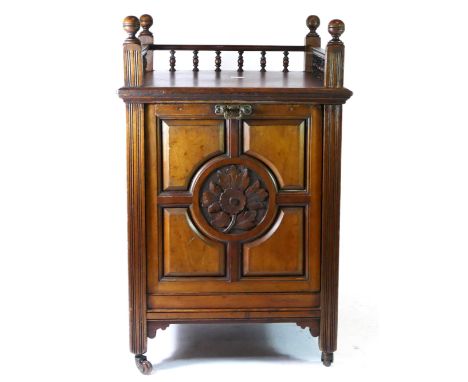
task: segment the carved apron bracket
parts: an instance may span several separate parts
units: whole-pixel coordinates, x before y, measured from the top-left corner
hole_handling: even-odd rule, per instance
[[[295,323],[303,329],[304,329],[308,328],[310,332],[313,337],[318,337],[320,330],[320,321],[317,319],[313,319],[307,320],[300,320]]]
[[[157,330],[159,329],[164,330],[170,325],[168,322],[148,321],[147,324],[147,336],[152,339],[155,338]]]

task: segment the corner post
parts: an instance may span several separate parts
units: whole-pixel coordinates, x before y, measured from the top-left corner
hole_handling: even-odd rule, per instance
[[[342,105],[324,105],[323,128],[323,176],[322,211],[322,234],[321,311],[319,347],[322,351],[322,361],[325,366],[330,366],[333,361],[333,352],[337,349],[338,307],[338,287],[339,253],[340,200],[341,160],[342,116]],[[344,23],[340,20],[333,20],[328,24],[328,29],[333,38],[328,44],[326,48],[324,86],[330,88],[339,88],[343,86],[344,45],[339,38],[344,31]]]
[[[306,35],[305,40],[304,65],[304,72],[312,72],[313,68],[312,64],[313,58],[312,48],[321,48],[321,37],[317,34],[316,30],[320,24],[320,20],[318,16],[314,15],[310,15],[306,20],[306,24],[309,29],[309,33]]]
[[[144,55],[145,59],[144,66],[144,71],[149,72],[153,71],[153,51],[148,49],[148,45],[153,44],[154,40],[153,33],[149,30],[153,23],[153,17],[147,14],[143,14],[145,15],[140,16],[140,23],[142,30],[138,37],[141,42]]]
[[[126,87],[138,87],[142,85],[143,79],[142,49],[140,40],[135,36],[140,27],[140,21],[134,16],[127,16],[123,22],[123,28],[129,34],[123,45],[124,51],[124,82]]]
[[[146,291],[146,245],[145,222],[145,177],[144,154],[144,105],[136,103],[126,103],[127,145],[127,193],[128,223],[128,251],[129,273],[129,310],[130,332],[130,351],[135,354],[136,364],[142,373],[147,374],[151,372],[151,365],[143,354],[147,351]],[[141,44],[139,39],[134,36],[140,28],[140,22],[136,16],[127,16],[123,22],[123,28],[129,34],[124,43],[124,78],[126,87],[137,87],[142,86],[143,78],[143,64]]]
[[[344,59],[344,54],[345,48],[343,43],[339,38],[345,29],[344,23],[340,20],[331,20],[328,26],[328,31],[332,36],[332,40],[329,41],[326,48],[325,65],[325,71],[324,86],[330,88],[339,88],[343,87]]]

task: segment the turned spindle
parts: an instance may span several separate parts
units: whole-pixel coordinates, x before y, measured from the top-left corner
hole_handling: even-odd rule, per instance
[[[312,62],[313,60],[312,48],[320,48],[321,44],[321,39],[319,35],[315,32],[320,25],[320,20],[318,16],[314,15],[310,15],[306,20],[306,24],[309,29],[309,31],[305,38],[304,66],[304,70],[307,72],[312,72],[313,70]]]
[[[198,50],[194,50],[193,53],[193,72],[197,72],[199,71],[198,67],[199,61],[198,55],[199,51]]]
[[[145,60],[144,65],[145,63],[144,71],[153,71],[153,51],[148,49],[149,45],[154,43],[153,33],[149,30],[153,24],[153,17],[147,14],[143,14],[145,15],[140,16],[140,23],[142,30],[138,37],[140,39],[144,53]]]
[[[123,28],[127,34],[127,37],[124,42],[124,84],[128,87],[136,87],[142,85],[143,75],[143,68],[142,49],[140,40],[135,36],[141,26],[138,18],[134,16],[127,16],[123,21]]]
[[[344,61],[344,52],[345,48],[343,43],[340,39],[341,34],[345,31],[345,25],[341,20],[335,19],[328,24],[328,30],[332,38],[328,43],[326,48],[324,82],[324,86],[332,88],[338,88],[343,87]]]
[[[264,51],[261,51],[261,55],[260,64],[261,68],[260,72],[266,72],[266,51],[262,50]]]
[[[284,54],[283,61],[283,72],[289,72],[288,65],[289,67],[289,56],[288,58],[289,53],[288,51],[284,51],[283,54]]]
[[[215,72],[220,72],[221,70],[221,51],[218,50],[214,53],[216,53],[215,64]]]
[[[175,50],[170,50],[170,57],[169,64],[170,62],[170,67],[169,71],[171,72],[175,72],[176,71],[175,67],[176,63]]]
[[[239,72],[243,72],[244,59],[243,56],[244,51],[240,50],[239,52],[238,50],[238,67],[237,71]]]

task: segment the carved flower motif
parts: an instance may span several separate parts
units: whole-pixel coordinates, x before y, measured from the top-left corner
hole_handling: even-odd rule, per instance
[[[209,183],[208,190],[202,193],[202,207],[206,208],[211,220],[212,225],[223,232],[227,233],[234,229],[239,230],[248,230],[256,226],[264,216],[266,208],[266,200],[268,196],[268,192],[262,188],[257,178],[250,186],[250,179],[248,169],[242,166],[231,165],[217,171],[215,175]]]

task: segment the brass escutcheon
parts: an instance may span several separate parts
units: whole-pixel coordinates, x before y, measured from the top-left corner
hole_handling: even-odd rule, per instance
[[[214,111],[216,115],[223,115],[225,119],[241,119],[245,116],[251,115],[253,110],[252,106],[247,104],[242,105],[215,105]]]

